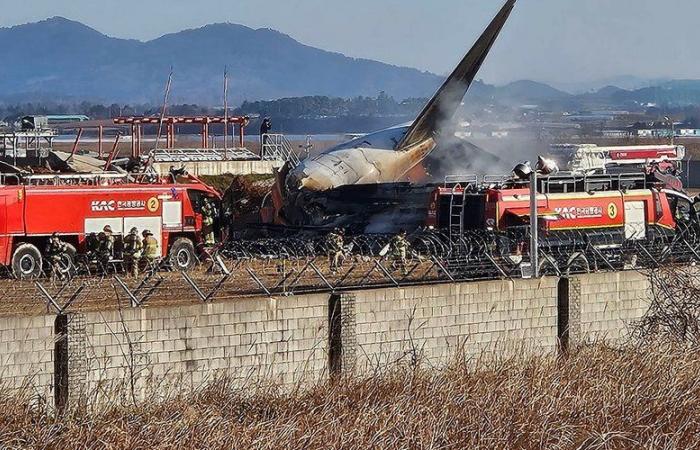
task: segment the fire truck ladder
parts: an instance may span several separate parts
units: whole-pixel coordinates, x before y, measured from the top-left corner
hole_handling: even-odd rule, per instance
[[[456,184],[452,189],[450,200],[450,207],[449,226],[450,238],[462,235],[464,230],[463,223],[464,204],[466,196],[465,196],[460,184]],[[458,189],[459,191],[459,198],[458,195]]]
[[[468,187],[478,184],[478,180],[477,176],[467,175],[458,175],[454,176],[445,176],[445,187],[452,184],[450,199],[450,204],[449,227],[450,238],[458,237],[462,235],[464,231],[464,213],[466,197],[465,192]]]

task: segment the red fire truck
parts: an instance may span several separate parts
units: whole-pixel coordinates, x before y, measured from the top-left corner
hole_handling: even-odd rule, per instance
[[[538,185],[537,207],[542,246],[555,246],[563,239],[570,241],[573,235],[590,243],[619,244],[626,240],[641,240],[660,235],[670,235],[675,232],[678,220],[690,220],[695,214],[692,199],[681,192],[665,189],[649,184],[644,174],[586,175],[561,174],[540,178]],[[515,180],[488,180],[484,183],[477,183],[474,177],[436,189],[430,203],[427,225],[444,230],[452,236],[459,235],[472,230],[487,230],[502,232],[524,229],[530,223],[530,194],[529,183]]]
[[[196,247],[202,240],[203,219],[201,209],[204,199],[208,198],[215,202],[220,202],[220,194],[194,177],[188,177],[182,182],[175,183],[170,177],[153,182],[139,183],[130,181],[126,175],[117,174],[83,175],[34,175],[22,177],[11,175],[0,175],[0,266],[9,266],[17,277],[36,277],[42,272],[42,253],[51,234],[55,232],[68,244],[71,255],[84,252],[87,238],[91,233],[100,233],[108,224],[112,229],[118,244],[125,233],[135,226],[140,231],[150,230],[159,243],[163,257],[169,257],[175,268],[187,270],[196,262]]]

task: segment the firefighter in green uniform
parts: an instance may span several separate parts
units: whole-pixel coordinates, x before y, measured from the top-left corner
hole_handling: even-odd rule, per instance
[[[143,238],[143,251],[142,258],[148,267],[154,268],[161,255],[160,256],[158,241],[150,230],[144,230],[142,234]]]
[[[215,239],[213,226],[216,213],[215,207],[209,199],[205,198],[203,202],[202,209],[202,218],[204,239],[204,243],[207,247],[215,244]]]
[[[50,262],[52,270],[52,275],[54,275],[63,280],[64,275],[61,264],[68,253],[68,245],[59,239],[58,233],[54,232],[51,236],[47,244],[45,251],[46,258]]]
[[[96,233],[92,232],[87,235],[85,242],[86,254],[88,261],[93,260],[98,258],[100,246],[100,242]]]
[[[392,265],[394,269],[400,268],[404,274],[407,274],[407,253],[409,246],[409,244],[406,238],[406,231],[402,228],[398,234],[394,236],[390,242],[391,255],[393,260]]]
[[[103,231],[98,234],[99,248],[99,259],[102,266],[102,270],[107,270],[107,267],[113,256],[114,246],[115,241],[111,227],[107,224],[103,229]]]
[[[329,259],[330,268],[332,272],[336,272],[340,265],[344,252],[344,230],[340,228],[336,228],[326,236],[326,243]]]
[[[139,263],[143,246],[141,238],[136,227],[133,227],[128,235],[124,239],[124,256],[127,272],[135,278],[139,276]]]

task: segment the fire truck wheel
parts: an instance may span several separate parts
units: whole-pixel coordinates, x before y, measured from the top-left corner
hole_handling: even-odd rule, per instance
[[[178,238],[172,245],[170,251],[170,260],[173,267],[178,270],[182,271],[186,271],[192,268],[197,263],[197,258],[193,242],[187,238]]]
[[[15,276],[20,279],[36,278],[40,276],[42,271],[42,259],[40,251],[33,244],[23,243],[17,247],[12,258],[12,269]]]
[[[75,259],[77,252],[76,248],[70,244],[66,244],[66,253],[62,257],[60,264],[60,272],[65,275],[73,273],[75,268]]]

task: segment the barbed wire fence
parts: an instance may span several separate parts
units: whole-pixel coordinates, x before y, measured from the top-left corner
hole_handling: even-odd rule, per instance
[[[131,308],[178,303],[197,303],[238,297],[290,295],[314,292],[331,292],[364,288],[395,287],[448,282],[522,278],[528,276],[529,238],[527,227],[506,232],[469,231],[457,236],[433,230],[421,230],[409,236],[410,245],[404,261],[388,249],[392,235],[360,235],[347,239],[340,266],[335,269],[331,263],[331,252],[323,237],[245,240],[225,242],[189,273],[174,271],[166,266],[164,271],[151,270],[134,279],[117,270],[98,274],[83,270],[64,280],[48,277],[36,280],[4,280],[0,313],[63,313],[68,311],[98,309],[114,305],[127,299]],[[680,224],[675,233],[648,230],[645,239],[625,239],[619,230],[594,232],[571,230],[541,237],[539,251],[540,275],[565,276],[589,272],[656,269],[672,266],[695,264],[700,261],[700,234],[696,226]]]

